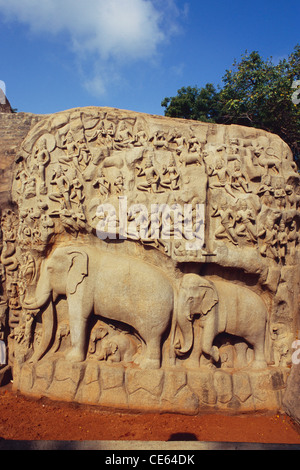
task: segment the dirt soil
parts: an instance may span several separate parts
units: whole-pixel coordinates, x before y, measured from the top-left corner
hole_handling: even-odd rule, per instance
[[[216,414],[209,414],[197,416],[190,416],[174,414],[139,414],[104,411],[97,408],[51,401],[44,399],[37,400],[22,396],[12,390],[11,385],[0,387],[0,439],[11,440],[57,440],[61,441],[112,440],[167,441],[175,440],[180,441],[196,440],[210,442],[239,442],[287,444],[300,444],[300,429],[288,416],[279,414],[267,415],[260,414],[254,415],[232,416]]]

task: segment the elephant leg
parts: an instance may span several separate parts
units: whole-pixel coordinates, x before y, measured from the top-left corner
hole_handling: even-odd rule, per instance
[[[68,297],[69,319],[70,327],[71,349],[67,355],[66,358],[71,361],[81,362],[81,361],[85,360],[86,351],[87,333],[87,324],[89,316],[92,310],[92,305],[90,305],[86,298],[84,301],[82,296],[80,297],[76,295],[72,295]]]
[[[156,336],[146,341],[146,346],[147,347],[143,348],[142,357],[138,360],[139,366],[143,369],[159,369],[161,364],[161,336]]]
[[[265,358],[264,345],[264,337],[262,340],[258,341],[257,340],[255,344],[253,344],[254,352],[254,359],[251,365],[251,368],[258,369],[262,369],[268,366]]]
[[[207,325],[203,328],[202,341],[202,352],[208,355],[216,362],[218,362],[220,358],[219,349],[215,346],[213,346],[213,341],[215,336],[214,332],[211,331],[211,328],[205,328],[209,325]]]

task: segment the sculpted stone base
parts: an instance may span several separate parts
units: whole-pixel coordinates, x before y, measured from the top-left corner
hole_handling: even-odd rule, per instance
[[[14,389],[37,398],[45,397],[55,400],[80,403],[116,409],[135,411],[162,412],[174,412],[188,414],[195,414],[212,411],[217,412],[231,412],[236,413],[272,410],[276,412],[281,410],[282,397],[285,388],[289,370],[285,368],[270,368],[263,370],[242,369],[238,371],[234,370],[212,369],[203,368],[191,370],[176,367],[156,370],[142,370],[135,367],[125,367],[119,364],[110,365],[92,360],[79,363],[71,363],[63,358],[58,359],[46,358],[36,363],[25,363],[16,365],[14,369]]]

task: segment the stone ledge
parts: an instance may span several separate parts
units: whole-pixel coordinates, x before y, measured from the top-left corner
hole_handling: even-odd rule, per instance
[[[188,414],[195,414],[205,411],[249,412],[269,410],[280,411],[289,370],[281,368],[270,368],[260,371],[248,369],[240,370],[207,369],[203,368],[193,370],[172,368],[155,370],[143,370],[133,367],[125,367],[119,364],[113,365],[95,361],[87,361],[83,363],[71,363],[60,358],[53,361],[46,358],[36,363],[24,363],[14,367],[14,389],[28,395],[40,398],[46,397],[51,399],[99,406],[107,408],[116,408],[134,411],[176,412]]]

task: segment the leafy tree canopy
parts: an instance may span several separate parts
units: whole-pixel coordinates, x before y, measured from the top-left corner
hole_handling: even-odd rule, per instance
[[[223,86],[216,88],[213,84],[209,83],[202,88],[188,86],[180,89],[175,97],[165,98],[161,104],[165,109],[165,116],[188,119],[224,124],[238,124],[253,127],[260,128],[278,135],[289,145],[293,152],[296,162],[300,165],[300,88],[296,89],[296,81],[300,79],[300,45],[297,45],[288,59],[280,60],[278,64],[273,63],[272,58],[264,60],[257,51],[247,52],[241,58],[239,62],[235,60],[231,69],[226,71],[222,79]]]

